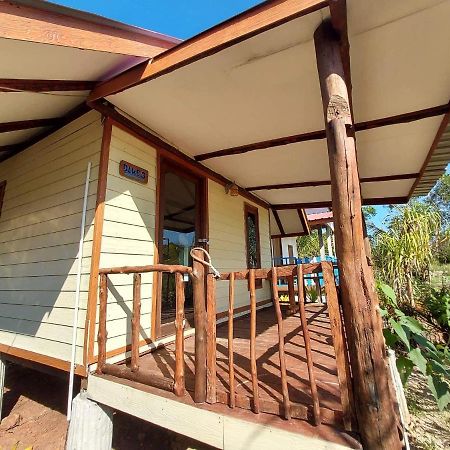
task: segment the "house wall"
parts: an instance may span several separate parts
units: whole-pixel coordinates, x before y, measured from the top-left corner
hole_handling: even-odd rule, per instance
[[[88,290],[99,158],[102,134],[100,115],[95,112],[90,112],[24,151],[0,164],[0,179],[7,182],[0,222],[0,352],[11,352],[11,348],[22,349],[66,361],[70,361],[76,282],[77,260],[85,180],[88,162],[92,163],[87,212],[82,267],[80,310],[78,328],[76,361],[81,364],[83,356],[84,325]]]
[[[293,248],[293,257],[297,258],[298,256],[297,242],[297,238],[295,237],[288,237],[286,238],[281,238],[282,256],[286,258],[289,257],[289,252],[288,247],[290,244]]]
[[[271,267],[270,235],[269,226],[269,211],[249,201],[240,196],[234,197],[226,194],[223,186],[209,179],[208,184],[209,232],[209,249],[213,264],[220,271],[226,272],[234,270],[241,270],[247,267],[245,232],[244,207],[245,203],[258,207],[261,260],[261,266],[266,268]],[[235,294],[235,308],[249,304],[249,294],[247,281],[236,281]],[[222,312],[228,310],[228,282],[217,281],[217,311]],[[262,289],[257,289],[257,301],[271,299],[270,283],[265,279]]]
[[[154,263],[156,184],[156,150],[138,139],[118,128],[113,126],[112,131],[108,168],[103,230],[101,245],[100,268],[123,266],[149,265]],[[107,315],[107,352],[122,348],[130,344],[133,284],[133,275],[110,275],[109,280]],[[150,338],[151,323],[152,273],[142,274],[141,307],[141,339]],[[142,184],[119,175],[119,165],[121,160],[125,160],[149,171],[148,184]],[[96,355],[98,350],[96,343],[93,351]],[[98,328],[98,309],[96,316]]]

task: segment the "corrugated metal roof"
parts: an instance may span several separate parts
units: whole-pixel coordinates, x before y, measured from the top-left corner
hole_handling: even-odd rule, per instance
[[[444,174],[447,166],[450,162],[450,121],[446,127],[433,151],[431,156],[419,182],[412,195],[416,197],[426,195],[427,195],[440,177]]]

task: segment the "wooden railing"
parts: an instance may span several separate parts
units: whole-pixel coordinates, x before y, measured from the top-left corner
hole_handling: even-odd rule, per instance
[[[248,402],[246,398],[236,394],[235,381],[234,352],[234,318],[235,284],[236,280],[248,280],[249,286],[250,314],[250,367],[252,386],[252,400],[251,404],[253,412],[276,412],[274,405],[260,399],[256,352],[256,329],[257,315],[256,292],[256,280],[267,280],[271,283],[274,310],[278,328],[278,348],[281,383],[281,392],[283,400],[282,414],[286,420],[293,418],[308,419],[308,406],[312,409],[313,422],[317,425],[323,422],[332,423],[338,422],[331,412],[325,408],[321,409],[314,369],[313,355],[308,323],[305,308],[305,292],[304,281],[305,275],[319,274],[323,280],[332,337],[335,354],[343,414],[342,421],[347,430],[354,430],[353,398],[346,343],[332,264],[327,262],[282,266],[267,269],[246,269],[241,271],[222,273],[219,279],[229,281],[228,328],[228,357],[229,393],[217,392],[216,397],[208,400],[228,404],[231,409],[237,406],[246,407]],[[278,291],[278,281],[280,277],[287,278],[290,313],[298,311],[304,342],[312,405],[304,405],[291,402],[289,395],[285,350],[285,335]],[[210,377],[207,383],[212,385],[208,390],[215,392],[216,378]],[[207,358],[212,366],[215,357],[215,353]],[[215,352],[215,342],[208,345],[208,349]],[[209,323],[210,328],[214,325]]]
[[[138,382],[173,392],[178,396],[183,396],[185,392],[184,365],[184,304],[185,300],[183,275],[193,276],[192,268],[179,265],[168,265],[158,264],[156,265],[100,269],[99,273],[100,279],[100,289],[99,293],[100,301],[98,335],[97,339],[98,347],[98,356],[97,373],[107,374]],[[154,272],[175,274],[176,298],[176,318],[175,322],[176,334],[175,340],[176,346],[175,375],[173,380],[142,370],[139,364],[140,353],[141,295],[141,274]],[[118,274],[133,274],[133,306],[131,324],[131,359],[130,366],[109,364],[106,363],[107,333],[107,302],[109,277]]]
[[[332,264],[328,262],[314,263],[265,269],[248,269],[220,274],[219,280],[212,274],[206,274],[205,266],[199,261],[194,261],[193,267],[160,264],[149,266],[100,269],[100,304],[98,338],[98,372],[124,378],[174,392],[178,396],[185,396],[184,327],[184,288],[183,275],[189,275],[193,284],[195,341],[194,402],[223,403],[232,408],[239,407],[252,409],[254,413],[265,412],[279,414],[279,404],[260,398],[256,347],[257,323],[256,280],[269,280],[273,294],[273,302],[278,334],[278,350],[282,400],[281,415],[286,419],[297,418],[308,420],[311,416],[315,424],[340,422],[329,409],[321,407],[317,387],[308,321],[306,315],[304,277],[313,274],[321,274],[325,293],[336,362],[343,414],[340,420],[347,430],[352,430],[354,421],[352,393],[349,364],[344,332]],[[151,272],[175,274],[176,297],[175,340],[175,366],[173,380],[144,370],[139,365],[141,289],[141,274]],[[116,274],[133,274],[133,304],[131,338],[131,360],[129,366],[106,363],[107,322],[106,318],[107,306],[108,278]],[[311,404],[294,403],[290,399],[286,363],[284,322],[279,299],[278,277],[287,278],[290,303],[290,313],[299,312],[300,322],[304,343],[311,398]],[[236,392],[234,350],[235,286],[237,280],[247,280],[249,288],[250,316],[249,350],[250,354],[251,398]],[[228,362],[229,392],[218,389],[216,371],[217,363],[216,322],[216,283],[228,281]],[[201,260],[203,255],[200,251],[196,256]]]

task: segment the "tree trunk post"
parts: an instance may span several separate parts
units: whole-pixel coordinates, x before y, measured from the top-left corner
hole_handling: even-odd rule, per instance
[[[207,359],[207,342],[206,319],[205,273],[205,266],[200,262],[194,259],[193,264],[193,275],[192,279],[193,285],[194,309],[195,341],[195,377],[194,400],[197,403],[204,403],[206,400],[207,388],[207,373],[206,369]],[[194,250],[193,254],[200,260],[204,260],[204,254],[199,250]]]
[[[336,252],[338,259],[344,317],[348,337],[350,360],[354,382],[356,410],[363,447],[368,450],[400,450],[401,446],[396,424],[393,399],[389,390],[387,366],[384,353],[383,337],[377,310],[378,301],[374,287],[373,274],[368,266],[364,249],[361,204],[361,196],[349,96],[346,84],[340,49],[340,38],[328,20],[319,26],[314,35],[318,70],[323,104],[328,148],[332,195],[332,203],[335,227]]]

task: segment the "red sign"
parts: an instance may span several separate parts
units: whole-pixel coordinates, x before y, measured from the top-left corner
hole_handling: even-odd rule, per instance
[[[148,171],[145,169],[139,167],[126,161],[122,160],[120,163],[119,170],[120,175],[138,182],[144,184],[148,184]]]

